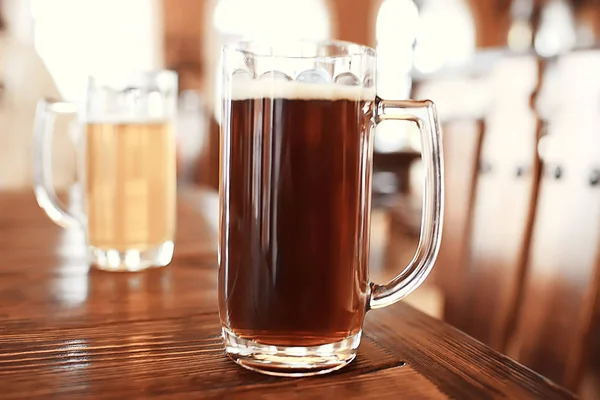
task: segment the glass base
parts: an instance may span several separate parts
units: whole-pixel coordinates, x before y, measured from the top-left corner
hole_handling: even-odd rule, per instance
[[[222,328],[222,335],[224,339],[226,353],[235,362],[245,368],[268,375],[288,377],[303,377],[324,374],[337,370],[348,364],[355,358],[361,338],[361,331],[341,341],[324,345],[308,347],[284,347],[262,344],[251,340],[240,338],[228,329]]]
[[[92,265],[101,270],[119,272],[132,272],[141,271],[153,267],[160,267],[168,265],[172,260],[174,245],[172,241],[167,241],[157,246],[149,249],[143,250],[132,249],[123,251],[114,249],[103,249],[92,246],[88,246]]]

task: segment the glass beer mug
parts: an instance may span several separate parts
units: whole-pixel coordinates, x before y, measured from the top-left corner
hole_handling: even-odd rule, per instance
[[[66,228],[82,228],[85,233],[91,263],[101,269],[113,271],[138,271],[153,266],[165,266],[170,262],[173,254],[176,204],[176,165],[174,127],[177,99],[177,74],[170,71],[156,71],[136,74],[126,79],[105,81],[90,77],[85,104],[80,111],[71,103],[43,100],[38,105],[34,135],[35,164],[34,169],[34,184],[37,201],[53,221]],[[51,146],[55,114],[77,113],[82,133],[78,144],[79,172],[83,189],[83,216],[69,211],[60,203],[53,187],[51,165]]]
[[[441,139],[434,105],[429,101],[391,101],[378,98],[375,91],[376,55],[373,49],[355,44],[335,41],[321,42],[271,43],[239,42],[226,45],[223,50],[223,96],[221,147],[219,265],[219,309],[226,352],[237,363],[247,368],[271,375],[302,376],[326,373],[341,368],[354,359],[360,342],[365,312],[391,305],[415,290],[430,272],[438,253],[443,213],[443,181]],[[425,165],[425,193],[420,242],[413,260],[397,277],[383,285],[370,282],[368,270],[373,144],[374,126],[385,120],[407,120],[417,123],[421,131],[423,160]]]

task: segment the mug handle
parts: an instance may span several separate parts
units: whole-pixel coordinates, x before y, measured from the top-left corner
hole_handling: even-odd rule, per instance
[[[34,130],[34,192],[39,206],[45,211],[49,218],[57,224],[65,228],[78,228],[82,226],[80,220],[72,214],[67,211],[65,207],[56,194],[53,183],[52,172],[52,142],[55,118],[57,114],[74,114],[78,111],[73,103],[43,99],[38,102],[36,110]]]
[[[425,181],[423,201],[423,213],[422,217],[419,243],[414,257],[405,269],[388,283],[382,285],[371,283],[371,293],[369,305],[369,309],[375,309],[385,307],[394,303],[408,295],[421,285],[431,270],[437,257],[440,245],[443,220],[443,194],[444,190],[443,173],[443,158],[441,140],[441,132],[434,103],[428,100],[422,101],[404,100],[400,101],[384,100],[377,98],[374,118],[375,126],[383,121],[392,120],[411,121],[417,123],[421,133],[422,155],[425,166]]]

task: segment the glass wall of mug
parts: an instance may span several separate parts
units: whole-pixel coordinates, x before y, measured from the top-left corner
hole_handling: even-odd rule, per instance
[[[425,278],[433,265],[439,244],[442,210],[442,173],[440,137],[435,110],[431,102],[383,100],[376,96],[375,85],[376,59],[374,50],[357,44],[334,41],[300,41],[279,43],[239,42],[225,46],[221,149],[219,268],[219,308],[226,351],[233,360],[244,367],[272,375],[301,376],[326,373],[341,368],[355,358],[361,338],[366,310],[390,305],[413,291]],[[378,285],[369,281],[368,265],[373,143],[373,129],[380,121],[393,119],[414,121],[420,126],[426,176],[424,214],[421,240],[415,258],[400,275],[387,284]]]
[[[171,71],[152,71],[106,80],[95,77],[89,78],[85,104],[79,105],[59,101],[41,100],[38,106],[35,129],[35,192],[39,204],[53,221],[67,229],[84,229],[91,263],[101,269],[116,271],[138,271],[153,266],[165,266],[171,261],[174,245],[176,194],[176,162],[174,128],[177,106],[177,75]],[[75,114],[81,130],[79,137],[79,184],[83,187],[82,206],[67,209],[61,202],[53,189],[51,167],[51,146],[54,116],[65,113]],[[71,211],[78,208],[81,212]]]

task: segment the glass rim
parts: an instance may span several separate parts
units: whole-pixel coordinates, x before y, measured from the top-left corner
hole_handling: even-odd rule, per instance
[[[237,40],[223,45],[222,49],[222,53],[237,52],[246,56],[279,58],[303,60],[333,60],[346,58],[355,56],[362,57],[376,58],[376,52],[374,48],[348,41],[330,39],[318,40],[304,39],[278,40],[252,39],[250,40]],[[302,45],[309,46],[314,46],[318,49],[324,49],[328,48],[336,50],[330,55],[287,55],[283,52],[280,54],[273,50],[275,47],[279,50],[286,47],[301,47]],[[264,51],[269,48],[272,51]],[[255,50],[260,48],[262,51]]]

